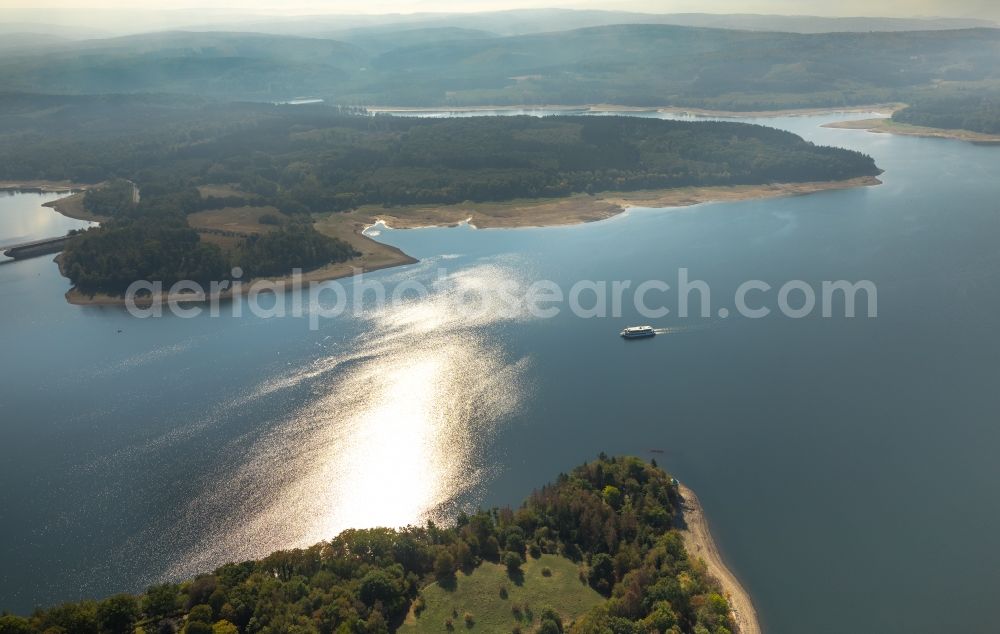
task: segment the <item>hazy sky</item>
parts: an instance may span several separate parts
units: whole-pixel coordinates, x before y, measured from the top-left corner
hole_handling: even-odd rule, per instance
[[[727,13],[767,13],[842,16],[943,16],[996,18],[1000,13],[1000,2],[996,0],[547,0],[291,0],[284,2],[271,0],[0,0],[0,8],[33,9],[41,14],[46,6],[56,9],[104,8],[127,9],[204,9],[209,7],[275,14],[332,13],[443,12],[463,12],[518,8],[552,7],[629,10],[657,13],[696,12]]]

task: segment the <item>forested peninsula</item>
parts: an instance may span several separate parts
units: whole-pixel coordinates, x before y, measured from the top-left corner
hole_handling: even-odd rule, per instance
[[[923,99],[894,113],[893,120],[902,124],[949,130],[965,130],[986,135],[1000,136],[1000,88],[989,91],[970,92],[950,94]]]
[[[119,294],[134,280],[224,280],[235,265],[252,277],[282,276],[295,268],[310,269],[354,260],[367,246],[358,242],[358,224],[335,219],[361,209],[380,209],[393,216],[405,216],[408,209],[566,199],[571,196],[602,197],[693,188],[844,182],[881,173],[870,157],[854,151],[814,145],[791,133],[761,126],[730,122],[694,122],[608,116],[488,117],[433,119],[371,115],[363,111],[325,106],[286,106],[262,104],[190,104],[162,96],[113,97],[41,97],[8,104],[0,153],[0,179],[89,181],[105,183],[84,195],[77,211],[104,222],[71,241],[63,257],[63,270],[81,292]],[[530,218],[531,204],[516,207]],[[54,106],[39,112],[39,101]],[[133,197],[133,184],[142,195]]]
[[[348,530],[330,540],[305,549],[277,552],[261,560],[227,564],[214,571],[182,582],[153,585],[140,595],[122,594],[97,601],[82,601],[36,611],[31,616],[0,615],[0,634],[72,633],[77,634],[384,634],[394,631],[538,632],[548,634],[648,634],[729,634],[738,630],[726,593],[706,565],[686,548],[684,501],[679,483],[653,464],[632,457],[614,458],[602,456],[532,493],[519,509],[501,508],[459,515],[454,525]],[[490,585],[488,595],[476,594],[485,578]]]
[[[1000,144],[1000,93],[982,90],[976,93],[962,93],[939,95],[919,99],[911,105],[901,104],[891,108],[891,117],[861,120],[851,120],[825,124],[824,127],[868,130],[872,132],[924,137],[957,139],[982,144]]]

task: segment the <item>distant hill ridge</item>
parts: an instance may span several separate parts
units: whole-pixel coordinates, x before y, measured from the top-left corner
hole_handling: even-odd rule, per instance
[[[26,32],[53,33],[73,39],[86,39],[102,33],[107,35],[137,33],[159,30],[251,31],[293,35],[313,35],[334,37],[347,31],[391,31],[446,28],[481,30],[504,36],[621,24],[667,24],[721,28],[809,33],[853,31],[900,31],[956,29],[980,27],[996,27],[1000,12],[978,18],[825,17],[802,15],[785,15],[678,13],[673,14],[543,8],[471,13],[358,14],[354,15],[319,14],[298,16],[246,14],[235,11],[182,10],[157,11],[140,9],[86,10],[61,9],[57,12],[19,9],[0,9],[0,32]]]
[[[10,91],[68,94],[160,92],[257,101],[279,101],[306,94],[349,105],[452,106],[475,105],[608,103],[639,106],[673,105],[731,110],[756,110],[906,101],[930,90],[994,87],[1000,85],[1000,28],[870,33],[786,33],[657,24],[625,24],[509,36],[457,27],[410,28],[395,32],[379,29],[338,32],[346,41],[316,37],[235,32],[171,31],[62,44],[47,51],[27,50],[5,55],[0,64],[0,82]]]

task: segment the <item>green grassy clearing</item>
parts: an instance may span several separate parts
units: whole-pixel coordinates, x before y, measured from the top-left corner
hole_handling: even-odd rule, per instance
[[[412,609],[399,631],[411,633],[447,632],[446,622],[450,618],[455,632],[467,631],[496,633],[511,632],[516,625],[525,633],[533,631],[539,625],[539,616],[543,608],[549,607],[559,613],[566,625],[605,599],[601,595],[579,580],[577,564],[560,556],[544,554],[538,560],[530,558],[522,567],[523,576],[512,580],[503,566],[486,561],[467,575],[462,572],[457,573],[453,588],[446,588],[436,582],[421,591],[426,606],[417,617]],[[466,612],[472,615],[471,627],[464,620]],[[521,619],[515,616],[513,606],[520,607]],[[501,587],[506,588],[507,598],[501,597]],[[545,567],[552,573],[548,577],[542,573]]]

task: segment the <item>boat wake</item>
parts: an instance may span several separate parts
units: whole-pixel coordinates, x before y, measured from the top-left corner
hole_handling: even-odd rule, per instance
[[[712,320],[712,321],[690,325],[666,327],[660,327],[654,328],[654,332],[658,335],[681,334],[702,331],[717,327],[719,324],[719,320]]]

